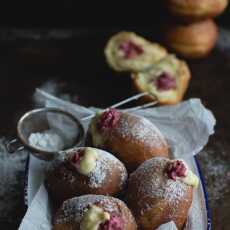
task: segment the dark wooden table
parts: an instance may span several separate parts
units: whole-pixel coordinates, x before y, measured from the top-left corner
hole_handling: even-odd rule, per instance
[[[71,99],[87,106],[97,106],[102,107],[110,105],[134,93],[128,76],[124,75],[119,76],[109,69],[104,61],[103,48],[108,37],[115,31],[83,30],[53,31],[3,31],[0,38],[0,103],[1,107],[0,120],[0,127],[1,135],[14,136],[17,119],[26,111],[33,107],[32,96],[34,89],[48,80],[55,80],[58,84],[58,92],[71,94]],[[213,112],[217,120],[216,132],[205,149],[198,157],[201,165],[209,195],[209,202],[212,214],[213,224],[213,229],[226,230],[230,229],[230,148],[230,98],[230,49],[222,46],[222,42],[210,56],[202,60],[194,61],[189,61],[193,77],[186,98],[196,97],[201,99],[205,106]],[[12,212],[14,221],[8,221],[0,218],[0,229],[15,229],[24,213],[22,182],[18,189],[21,191],[17,209]],[[154,40],[155,34],[149,29],[136,30],[148,38]]]

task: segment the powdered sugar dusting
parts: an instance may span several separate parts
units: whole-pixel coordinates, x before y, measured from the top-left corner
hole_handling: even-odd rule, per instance
[[[74,221],[79,223],[80,221],[90,204],[99,204],[99,203],[103,204],[103,207],[105,211],[111,213],[115,212],[119,213],[119,209],[117,204],[122,203],[121,201],[115,198],[101,195],[84,195],[84,196],[72,198],[64,202],[58,214],[56,221],[56,223],[60,223],[59,224],[67,222],[73,219],[74,219]]]
[[[90,179],[89,186],[93,188],[96,188],[102,186],[103,182],[104,182],[105,178],[111,178],[112,172],[112,170],[116,167],[120,170],[121,178],[121,185],[123,185],[127,178],[127,173],[125,168],[123,164],[116,158],[112,155],[107,152],[102,150],[98,150],[99,154],[99,160],[97,160],[96,168],[95,169],[90,175]]]
[[[164,194],[165,198],[170,201],[177,201],[175,200],[179,199],[184,196],[187,188],[187,186],[183,183],[178,180],[174,181],[170,179],[171,180],[167,180],[166,186]]]
[[[185,191],[186,191],[187,187],[184,183],[178,180],[175,181],[168,178],[164,171],[166,167],[169,160],[165,158],[157,157],[146,161],[132,174],[131,175],[131,180],[134,181],[138,181],[138,195],[141,197],[143,193],[146,196],[157,198],[165,199],[169,201],[175,201],[184,195]],[[145,180],[141,179],[144,178],[149,178]]]
[[[107,165],[105,163],[104,159],[101,160],[97,160],[96,165],[96,167],[94,171],[90,173],[89,178],[89,186],[93,188],[97,188],[101,186],[103,183],[106,177],[107,173],[111,174],[110,169],[107,169]]]
[[[131,140],[141,142],[147,145],[153,145],[154,147],[159,146],[163,145],[161,144],[167,145],[165,140],[163,136],[157,127],[151,122],[145,118],[144,117],[123,113],[119,122],[119,124],[116,129],[118,129],[118,132],[121,133],[121,134],[123,138],[127,138]]]
[[[119,160],[111,154],[103,150],[101,150],[97,149],[98,157],[95,168],[89,175],[89,187],[94,188],[98,188],[102,186],[105,181],[105,179],[107,180],[111,178],[113,169],[116,168],[120,171],[120,185],[122,189],[122,187],[127,179],[127,173],[126,169],[121,161]],[[57,158],[51,163],[49,165],[47,169],[48,171],[52,171],[53,169],[57,167],[65,161],[68,161],[71,154],[82,148],[75,148],[70,150],[61,152]],[[75,178],[71,176],[71,178],[67,177],[70,182],[74,182]]]
[[[0,220],[7,222],[13,222],[17,220],[20,220],[21,216],[16,216],[16,213],[20,213],[23,214],[23,205],[21,199],[23,191],[24,171],[26,160],[28,155],[28,151],[19,151],[13,154],[9,154],[6,148],[6,138],[0,138],[0,179],[1,177],[0,184]]]

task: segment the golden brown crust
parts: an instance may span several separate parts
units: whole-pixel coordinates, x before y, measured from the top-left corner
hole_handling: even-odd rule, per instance
[[[167,29],[165,37],[166,43],[170,49],[184,57],[189,58],[199,58],[204,57],[209,54],[215,45],[218,37],[218,28],[213,20],[204,20],[206,21],[197,22],[192,24],[186,25],[173,25]]]
[[[182,20],[187,21],[196,21],[201,20],[207,18],[212,18],[217,16],[221,14],[226,8],[228,4],[228,0],[166,0],[166,6],[171,13],[176,16],[181,18]]]
[[[58,162],[48,170],[46,177],[46,186],[50,196],[55,206],[59,206],[62,202],[70,198],[86,194],[111,195],[116,195],[121,192],[123,188],[126,183],[127,176],[127,172],[122,162],[121,162],[113,156],[105,151],[99,150],[98,152],[99,156],[100,166],[96,167],[97,172],[91,174],[87,176],[81,174],[74,168],[70,164],[65,161]],[[72,154],[67,152],[66,156]]]
[[[187,89],[191,78],[191,73],[189,68],[186,62],[183,61],[178,59],[178,73],[177,73],[179,77],[178,80],[179,80],[178,85],[176,92],[176,97],[168,98],[160,98],[162,97],[154,98],[153,96],[147,95],[143,97],[144,101],[150,102],[153,101],[157,100],[159,103],[159,104],[166,105],[172,105],[178,103],[182,100]],[[145,92],[145,91],[139,83],[138,80],[138,74],[140,73],[132,73],[132,77],[134,88],[139,92]]]
[[[164,57],[167,53],[166,49],[158,44],[156,43],[152,43],[132,32],[119,32],[111,37],[107,43],[106,47],[105,48],[105,54],[107,62],[111,68],[112,68],[117,71],[141,71],[147,68],[155,62],[159,60]],[[128,59],[124,58],[120,55],[120,51],[118,49],[118,45],[125,41],[131,41],[142,48],[144,52],[140,55],[134,58]]]
[[[103,134],[106,138],[102,146],[96,146],[111,152],[119,159],[124,163],[128,170],[128,171],[132,171],[137,168],[140,164],[146,160],[156,156],[160,156],[169,157],[168,146],[163,136],[157,128],[151,122],[144,118],[131,114],[121,112],[121,116],[119,121],[116,127],[107,132]],[[88,136],[89,144],[93,145],[90,130]]]
[[[189,209],[191,205],[192,201],[193,190],[191,186],[186,185],[181,182],[172,180],[167,178],[164,173],[165,167],[169,160],[164,158],[154,158],[147,161],[143,164],[134,172],[131,175],[129,179],[127,195],[128,205],[131,210],[136,218],[137,223],[142,230],[150,230],[154,229],[158,227],[162,224],[166,223],[172,220],[174,221],[178,229],[182,229],[184,224],[186,221]],[[142,178],[146,178],[143,181]]]
[[[65,201],[57,213],[54,222],[54,230],[80,230],[80,224],[82,217],[87,209],[89,205],[96,205],[101,208],[105,211],[109,213],[115,213],[121,216],[124,222],[124,230],[136,230],[137,228],[135,220],[131,212],[125,204],[125,203],[118,199],[111,197],[107,196],[89,195],[78,197]]]

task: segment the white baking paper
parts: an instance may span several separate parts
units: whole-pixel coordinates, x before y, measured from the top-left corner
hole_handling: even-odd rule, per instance
[[[199,152],[207,143],[210,135],[214,133],[215,119],[212,113],[204,107],[199,99],[191,99],[180,104],[173,106],[165,106],[135,111],[134,113],[145,117],[153,122],[162,132],[166,138],[170,146],[172,153],[172,157],[177,158],[181,158],[185,160],[193,171],[198,175],[197,169],[193,156]],[[28,176],[28,209],[18,230],[51,230],[51,218],[52,214],[49,208],[48,195],[43,184],[44,174],[44,169],[46,165],[46,162],[39,160],[31,155],[30,160]],[[198,189],[194,191],[194,197],[192,206],[190,210],[186,227],[186,230],[207,230],[207,218],[204,195],[201,184]],[[45,106],[59,108],[65,110],[80,118],[93,114],[93,111],[78,105],[63,101],[39,90],[40,91],[36,91],[36,97],[43,101]],[[160,229],[162,230],[173,229],[171,224],[162,225]],[[86,130],[89,121],[82,124]]]
[[[157,228],[156,230],[178,230],[174,222],[172,220],[171,222],[164,224]]]

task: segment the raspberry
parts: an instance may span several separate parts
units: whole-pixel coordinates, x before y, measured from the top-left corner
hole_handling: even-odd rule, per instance
[[[176,80],[173,78],[172,77],[169,73],[163,72],[165,73],[163,73],[157,78],[156,83],[156,87],[160,90],[165,91],[163,90],[168,90],[176,88]]]
[[[97,127],[99,130],[103,130],[112,128],[116,125],[120,118],[121,114],[118,110],[112,108],[108,110],[103,113],[102,114],[99,119],[98,124],[97,122]]]
[[[187,169],[187,168],[184,162],[180,160],[175,160],[177,161],[174,161],[170,163],[169,164],[166,171],[167,174],[170,179],[176,180],[177,177],[186,177]]]
[[[136,44],[131,41],[126,41],[122,42],[119,46],[119,50],[121,50],[123,52],[124,56],[124,58],[131,59],[136,57],[142,54],[144,51],[142,47]]]
[[[84,155],[84,150],[79,150],[77,151],[73,154],[71,158],[71,162],[72,164],[77,166],[78,165],[79,165],[81,157]]]
[[[117,215],[112,215],[111,218],[104,223],[100,225],[100,230],[123,230],[123,221],[121,217]]]

